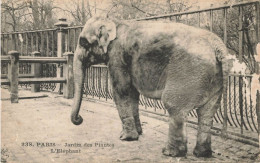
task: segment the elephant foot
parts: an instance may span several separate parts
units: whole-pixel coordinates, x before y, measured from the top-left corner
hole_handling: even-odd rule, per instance
[[[195,150],[194,148],[193,154],[197,157],[209,157],[207,158],[212,157],[212,151],[209,145],[196,145]]]
[[[174,157],[185,157],[187,153],[187,147],[183,146],[177,147],[175,147],[168,145],[166,147],[162,149],[163,156],[164,155]]]
[[[130,117],[128,118],[123,119],[123,130],[120,135],[120,139],[123,140],[129,141],[138,140],[139,135],[136,129],[134,118]]]
[[[127,131],[123,130],[120,135],[120,140],[129,141],[131,141],[138,140],[139,136],[140,135],[136,132],[138,131],[125,132]]]
[[[71,122],[75,125],[80,125],[83,121],[83,119],[79,114],[76,118],[76,116],[71,116]]]

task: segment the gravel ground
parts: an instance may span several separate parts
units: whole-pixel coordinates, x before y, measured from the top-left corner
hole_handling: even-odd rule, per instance
[[[119,140],[119,134],[121,130],[121,123],[116,108],[110,105],[103,103],[84,100],[83,102],[82,109],[80,113],[84,120],[82,124],[78,126],[73,125],[70,121],[70,113],[72,100],[65,99],[60,95],[42,92],[38,93],[31,93],[28,91],[20,91],[18,97],[41,96],[45,93],[49,97],[40,98],[22,99],[16,104],[12,104],[7,99],[9,96],[7,89],[1,89],[2,94],[1,125],[1,135],[2,161],[13,162],[53,162],[62,163],[67,162],[72,163],[77,162],[256,162],[256,155],[260,150],[256,147],[228,139],[226,140],[216,136],[212,136],[212,147],[214,152],[212,158],[197,158],[193,156],[192,152],[196,142],[196,129],[187,126],[188,138],[188,155],[184,158],[174,158],[163,156],[161,150],[164,146],[167,140],[168,124],[161,120],[141,115],[141,119],[144,133],[140,137],[138,141],[127,142]]]

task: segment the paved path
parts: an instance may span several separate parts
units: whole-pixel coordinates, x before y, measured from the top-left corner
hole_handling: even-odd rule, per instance
[[[50,97],[20,100],[18,104],[12,104],[6,100],[2,100],[2,130],[1,143],[2,151],[2,159],[8,162],[53,162],[62,163],[67,162],[72,163],[77,162],[175,162],[179,161],[184,162],[196,161],[203,162],[254,162],[255,156],[258,151],[256,147],[231,140],[224,140],[216,136],[212,137],[212,144],[214,153],[212,158],[207,159],[194,157],[192,152],[196,142],[196,130],[189,127],[187,128],[188,136],[188,153],[186,158],[174,158],[163,156],[160,149],[165,145],[167,138],[168,126],[166,122],[145,116],[141,116],[141,118],[144,134],[136,141],[128,142],[119,140],[119,134],[121,130],[121,123],[116,110],[114,107],[100,103],[84,101],[80,114],[84,119],[82,125],[77,126],[73,125],[70,121],[71,100],[67,100],[60,96],[54,94],[46,93]],[[2,99],[9,96],[6,89],[2,89]],[[30,96],[33,94],[23,91],[19,94]],[[40,95],[44,93],[39,93],[35,95]],[[64,153],[56,153],[62,151]]]

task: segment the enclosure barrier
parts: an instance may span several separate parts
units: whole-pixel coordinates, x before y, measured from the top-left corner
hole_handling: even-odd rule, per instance
[[[252,75],[247,75],[232,74],[228,77],[227,100],[227,110],[224,109],[224,104],[222,100],[221,107],[217,111],[214,117],[214,129],[223,134],[223,135],[230,134],[250,140],[252,144],[257,144],[258,140],[257,134],[258,128],[257,108],[260,105],[255,106],[251,103],[257,98],[252,97],[251,93],[249,93],[251,89],[250,86]],[[112,102],[113,97],[112,88],[110,81],[109,72],[107,66],[103,65],[95,65],[86,70],[86,77],[84,87],[84,92],[87,97],[96,98],[110,102]],[[165,108],[161,100],[158,100],[147,98],[140,94],[140,98],[139,102],[141,110],[155,114],[163,116],[168,116]],[[195,109],[188,114],[190,123],[197,124],[197,114]],[[248,86],[244,81],[245,79],[249,81]]]
[[[73,53],[69,52],[64,53],[63,56],[65,57],[37,57],[39,56],[39,52],[35,52],[33,53],[35,57],[25,57],[21,56],[20,58],[18,51],[10,51],[8,56],[1,56],[1,62],[7,62],[8,64],[8,76],[6,80],[2,77],[1,81],[1,85],[10,85],[10,98],[12,103],[17,103],[18,101],[18,84],[34,84],[31,89],[34,93],[35,92],[39,91],[39,83],[65,83],[64,88],[64,97],[67,98],[72,98],[73,96],[73,87],[74,89],[73,80],[73,76],[72,72],[73,64]],[[64,65],[63,72],[65,77],[41,78],[42,63],[63,63]],[[19,63],[33,63],[32,68],[32,73],[34,74],[29,75],[35,77],[33,78],[22,78],[18,75],[19,73]]]
[[[229,47],[229,42],[235,43],[235,54],[236,52],[240,61],[241,61],[245,58],[251,58],[243,53],[249,48],[245,43],[246,37],[246,32],[253,33],[255,41],[251,40],[250,44],[254,47],[257,42],[260,42],[260,14],[259,1],[256,0],[248,2],[244,2],[233,4],[228,4],[220,6],[212,6],[208,8],[169,14],[155,16],[136,19],[137,21],[158,20],[177,22],[208,29],[216,34],[216,20],[223,20],[220,25],[221,33],[217,33],[223,40],[225,44]],[[67,51],[74,52],[76,48],[78,37],[84,26],[78,26],[68,27],[68,24],[64,18],[60,20],[55,24],[56,28],[40,30],[32,30],[8,33],[1,33],[1,55],[6,55],[11,50],[15,50],[19,52],[21,56],[31,56],[33,51],[39,51],[42,57],[62,57],[62,54]],[[45,64],[43,67],[45,72],[44,75],[53,77],[54,76],[59,77],[62,73],[60,66]],[[230,22],[231,12],[236,11],[235,13],[238,17],[235,24],[238,36],[231,40],[228,29],[234,27],[229,25],[235,23]],[[254,30],[244,27],[244,21],[248,19],[244,16],[248,14],[244,10],[248,8],[253,8],[252,18],[254,18],[252,26],[254,26]],[[29,74],[31,70],[31,66],[25,63],[20,65],[20,74]],[[40,86],[53,91],[55,87],[61,87],[57,85],[43,84]],[[7,65],[3,64],[1,68],[2,75],[7,73]],[[205,19],[208,24],[207,27],[204,27]]]

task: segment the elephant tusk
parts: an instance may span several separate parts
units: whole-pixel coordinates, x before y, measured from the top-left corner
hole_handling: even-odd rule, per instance
[[[103,46],[103,49],[104,53],[107,53],[107,46]]]

